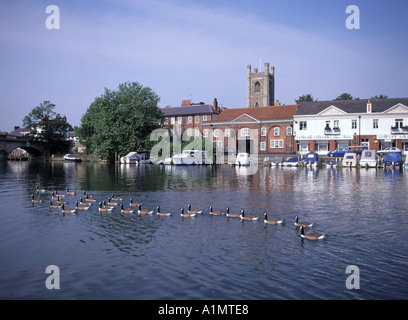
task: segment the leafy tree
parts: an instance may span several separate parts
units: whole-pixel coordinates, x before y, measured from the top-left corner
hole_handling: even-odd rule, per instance
[[[381,95],[376,95],[370,98],[371,99],[387,99],[388,97],[389,96],[385,95],[379,94]]]
[[[46,152],[46,156],[57,153],[66,153],[69,149],[70,143],[67,139],[67,135],[70,125],[64,117],[54,111],[55,105],[48,101],[43,101],[40,105],[32,109],[32,110],[23,120],[23,127],[31,129],[28,139],[30,141],[40,143]]]
[[[352,100],[354,99],[352,95],[348,93],[344,93],[342,94],[335,99],[333,100]],[[355,99],[358,100],[358,98]]]
[[[127,82],[119,85],[117,90],[113,91],[106,88],[104,94],[93,101],[88,109],[81,119],[81,123],[76,132],[81,140],[87,147],[90,152],[98,154],[110,160],[114,158],[116,152],[118,156],[122,156],[132,151],[143,150],[147,150],[151,144],[149,140],[149,134],[155,129],[159,127],[159,123],[163,119],[163,115],[161,111],[158,107],[158,103],[160,99],[151,89],[136,82]]]
[[[295,99],[295,101],[298,105],[301,102],[313,101],[317,101],[318,100],[314,100],[313,96],[310,94],[305,94],[301,96],[300,95],[298,99]]]

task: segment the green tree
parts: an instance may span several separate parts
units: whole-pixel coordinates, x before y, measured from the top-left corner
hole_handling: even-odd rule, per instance
[[[93,101],[88,109],[81,119],[81,123],[76,132],[81,140],[86,146],[90,152],[98,154],[106,159],[113,160],[115,153],[119,156],[123,156],[132,151],[143,150],[147,150],[151,145],[149,138],[150,133],[155,129],[159,127],[160,122],[163,118],[163,114],[158,107],[158,103],[160,99],[151,89],[136,82],[127,82],[119,85],[117,90],[113,91],[106,88],[104,94]]]
[[[340,95],[335,99],[333,100],[352,100],[354,99],[352,95],[348,93],[344,93]],[[355,100],[358,100],[358,98],[355,98]]]
[[[67,134],[70,126],[65,117],[63,117],[54,111],[55,105],[48,101],[43,101],[40,105],[32,109],[32,110],[23,120],[23,127],[31,129],[30,134],[28,136],[28,140],[32,142],[36,142],[41,144],[46,152],[46,156],[49,156],[50,154],[65,153],[69,150],[70,143],[67,139]]]
[[[298,105],[301,102],[313,101],[317,101],[318,100],[314,100],[313,96],[310,94],[305,94],[301,96],[300,95],[298,99],[295,99],[295,101]]]
[[[379,94],[381,95],[376,95],[371,97],[370,99],[387,99],[388,97],[387,95]]]

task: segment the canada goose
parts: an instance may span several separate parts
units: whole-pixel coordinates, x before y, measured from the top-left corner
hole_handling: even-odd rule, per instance
[[[109,207],[105,206],[105,207],[102,206],[102,202],[99,202],[99,209],[98,207],[99,212],[111,212],[113,209],[113,207]]]
[[[57,204],[53,204],[51,200],[50,202],[50,209],[60,209],[61,207],[61,205]]]
[[[96,199],[92,197],[88,194],[86,194],[85,199],[85,201],[90,202],[96,202]]]
[[[69,203],[65,200],[63,200],[59,197],[58,196],[57,204],[62,205],[62,204],[66,204]]]
[[[275,225],[277,224],[281,224],[285,221],[284,219],[280,220],[274,218],[270,219],[267,218],[267,214],[265,211],[264,216],[264,223],[269,224]]]
[[[325,236],[324,234],[320,234],[313,232],[306,234],[304,232],[304,227],[302,226],[300,226],[301,236],[301,238],[305,238],[309,240],[321,240],[325,238]]]
[[[94,198],[93,195],[89,194],[84,190],[83,193],[84,197],[87,198],[92,198],[90,199]]]
[[[137,202],[133,202],[133,198],[130,198],[130,207],[138,207],[139,205],[139,203]]]
[[[210,215],[215,215],[219,216],[217,215],[221,215],[224,213],[220,211],[213,211],[213,207],[211,206],[209,207],[210,213],[209,211]]]
[[[120,197],[114,197],[114,194],[112,194],[111,199],[114,201],[122,201],[122,198]]]
[[[83,199],[84,198],[80,197],[79,205],[83,205],[88,206],[92,204],[92,203],[87,201],[83,201]]]
[[[302,226],[306,228],[307,227],[312,227],[314,223],[310,223],[305,221],[299,222],[298,221],[298,216],[295,216],[295,221],[294,225],[297,227],[298,227]]]
[[[35,199],[35,198],[33,193],[31,196],[31,202],[34,204],[42,203],[43,201],[40,199]]]
[[[230,214],[229,210],[229,206],[227,207],[226,208],[226,216],[229,217],[236,218],[240,218],[241,216],[241,214],[237,212],[231,212]]]
[[[241,215],[240,216],[241,220],[248,220],[255,221],[259,219],[259,217],[256,217],[252,215],[245,216],[243,208],[241,211]]]
[[[191,210],[191,204],[188,204],[188,213],[195,214],[201,214],[202,212],[202,210]]]
[[[145,215],[154,213],[153,212],[153,210],[145,209],[141,209],[142,203],[140,203],[138,207],[138,214]]]
[[[80,204],[78,203],[80,202],[76,201],[75,209],[78,210],[89,210],[90,208],[89,203],[88,205],[84,204]]]
[[[63,194],[59,194],[58,191],[55,191],[54,195],[60,197],[61,198],[63,198],[67,195]]]
[[[65,204],[63,204],[62,203],[61,208],[63,214],[67,214],[76,213],[76,209],[69,208],[65,208]]]
[[[112,210],[116,207],[115,206],[114,204],[107,204],[105,200],[103,202],[103,206],[109,208],[111,208]]]
[[[191,213],[190,211],[186,213],[184,213],[184,208],[179,209],[181,210],[181,217],[193,217],[197,214],[195,213]]]
[[[160,206],[157,206],[157,215],[162,216],[167,216],[171,215],[171,212],[165,211],[160,211]]]
[[[129,214],[134,212],[134,209],[130,208],[124,208],[124,206],[125,205],[121,204],[121,213],[125,214]]]
[[[53,191],[51,196],[51,200],[54,201],[60,200],[60,197],[56,195],[55,191]]]
[[[70,195],[75,195],[76,193],[76,191],[70,191],[68,187],[67,189],[67,194]]]
[[[108,197],[108,201],[107,204],[110,205],[114,205],[114,206],[118,205],[118,203],[114,201],[110,201],[113,199],[109,198]]]
[[[39,193],[45,193],[48,191],[44,188],[39,188],[37,184],[36,188],[36,192]]]

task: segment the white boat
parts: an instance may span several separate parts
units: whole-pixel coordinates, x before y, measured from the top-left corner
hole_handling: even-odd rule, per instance
[[[376,150],[363,150],[361,155],[360,162],[360,167],[365,167],[370,168],[374,167],[374,169],[377,165],[378,157],[376,152],[374,151]]]
[[[206,151],[198,150],[184,150],[181,154],[177,154],[172,157],[172,163],[175,165],[191,165],[208,164],[212,164],[212,159],[209,158]]]
[[[353,152],[349,152],[351,153],[346,153],[343,158],[342,163],[343,167],[356,167],[357,165],[357,154]]]
[[[403,167],[405,168],[403,169],[408,169],[408,155],[406,155]]]
[[[70,154],[66,154],[64,155],[64,159],[65,161],[76,162],[81,162],[82,160],[83,159],[73,156],[75,155]]]
[[[127,154],[127,155],[120,158],[120,163],[123,164],[135,164],[139,162],[140,158],[139,154],[136,152],[131,152]]]
[[[252,157],[250,157],[249,153],[238,153],[235,161],[235,165],[242,166],[248,166],[254,163],[254,161]]]

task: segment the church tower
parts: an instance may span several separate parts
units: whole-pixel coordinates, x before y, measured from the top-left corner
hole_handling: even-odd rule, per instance
[[[264,72],[258,72],[258,68],[254,68],[253,74],[251,71],[251,65],[247,65],[247,107],[250,108],[255,107],[274,106],[274,78],[275,68],[273,67],[270,68],[269,63],[265,63],[265,68]]]

